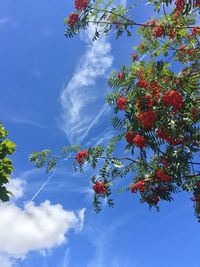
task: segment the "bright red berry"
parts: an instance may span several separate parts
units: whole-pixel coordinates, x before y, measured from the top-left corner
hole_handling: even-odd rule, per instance
[[[127,105],[127,99],[123,97],[119,97],[117,100],[117,103],[116,104],[119,110],[125,110]]]
[[[186,46],[185,45],[181,45],[179,48],[179,50],[185,50]]]
[[[182,11],[184,9],[185,5],[185,0],[177,0],[175,1],[176,9],[177,10]]]
[[[162,101],[164,105],[169,106],[173,106],[173,107],[175,111],[180,110],[183,106],[184,102],[183,104],[183,98],[182,94],[179,91],[175,90],[177,91],[173,90],[170,90],[170,91],[166,93],[165,91],[162,97]]]
[[[159,170],[156,172],[156,176],[161,180],[159,181],[166,182],[170,182],[172,180],[171,176],[167,175],[164,170]]]
[[[196,27],[192,29],[192,34],[190,35],[195,36],[200,34],[200,27]]]
[[[75,0],[75,8],[78,10],[82,10],[86,9],[86,8],[88,4],[88,0]]]
[[[79,18],[78,14],[74,13],[70,13],[68,19],[68,24],[69,24],[73,26],[75,26],[75,25],[77,22]]]
[[[155,28],[153,33],[154,37],[159,38],[157,37],[162,37],[164,34],[164,27],[161,25]]]
[[[156,111],[150,110],[151,111],[147,111],[139,114],[138,119],[139,121],[142,125],[144,129],[148,130],[152,128],[155,123],[157,119],[157,115]]]
[[[145,189],[145,185],[144,181],[141,180],[139,181],[135,184],[130,185],[130,189],[132,193],[138,192],[137,191],[137,190],[141,192],[143,192]]]
[[[81,165],[84,163],[85,159],[88,155],[87,150],[83,150],[83,151],[78,152],[76,156],[75,157],[76,161]]]
[[[146,80],[139,79],[137,85],[142,88],[147,88],[148,85]]]
[[[128,132],[125,134],[125,138],[128,143],[134,143],[133,140],[136,135],[137,134],[133,131],[129,131],[131,132]]]
[[[118,79],[121,80],[124,78],[124,74],[122,73],[118,73],[117,76]]]
[[[96,182],[97,183],[93,186],[93,190],[94,190],[96,194],[106,194],[107,192],[107,190],[104,184],[105,183],[103,183],[100,181]]]
[[[138,134],[134,137],[133,142],[136,146],[140,148],[144,148],[147,144],[146,145],[147,140],[143,137]]]

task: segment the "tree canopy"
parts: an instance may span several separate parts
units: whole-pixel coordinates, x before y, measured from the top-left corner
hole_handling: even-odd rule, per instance
[[[10,176],[14,169],[12,163],[11,159],[6,156],[11,155],[15,152],[15,144],[7,138],[8,133],[1,123],[0,124],[0,200],[4,202],[8,201],[10,196],[13,194],[6,189],[6,185],[9,181]]]
[[[55,168],[59,158],[72,158],[74,162],[74,170],[84,170],[84,164],[89,164],[94,169],[98,167],[98,174],[91,177],[94,193],[94,207],[97,213],[101,210],[101,200],[106,198],[109,206],[113,206],[112,187],[116,179],[123,179],[123,185],[119,190],[120,192],[127,191],[133,194],[140,193],[141,202],[158,209],[159,201],[171,201],[175,192],[186,191],[191,193],[196,215],[200,221],[200,179],[199,160],[200,130],[199,126],[200,116],[199,76],[200,70],[199,66],[200,44],[199,38],[200,28],[197,24],[200,5],[200,0],[182,0],[163,0],[157,1],[151,0],[146,4],[154,6],[154,13],[148,21],[138,22],[133,20],[134,11],[137,1],[128,7],[121,5],[114,5],[114,1],[103,1],[75,0],[75,10],[64,20],[66,25],[65,36],[70,38],[84,30],[91,24],[95,27],[93,42],[104,36],[114,32],[117,38],[130,38],[137,33],[140,43],[134,46],[131,56],[133,61],[130,65],[123,65],[120,70],[113,71],[107,81],[107,85],[112,89],[106,98],[106,102],[113,107],[112,123],[118,134],[114,136],[105,147],[101,145],[82,149],[76,145],[63,148],[60,155],[53,155],[50,150],[33,153],[30,158],[38,168],[47,164],[47,172]],[[119,145],[124,147],[123,155],[116,155],[115,149]]]

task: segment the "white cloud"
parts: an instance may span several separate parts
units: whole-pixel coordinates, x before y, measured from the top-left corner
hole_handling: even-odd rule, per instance
[[[106,91],[101,86],[100,90],[94,87],[98,78],[103,77],[112,66],[113,58],[111,54],[111,45],[106,37],[102,37],[95,41],[92,40],[95,32],[95,25],[90,24],[86,32],[80,35],[82,40],[87,43],[87,49],[85,55],[82,57],[76,70],[68,84],[64,88],[61,94],[60,99],[62,110],[61,118],[62,122],[60,126],[69,139],[70,143],[81,143],[88,135],[91,129],[97,124],[108,108],[105,104],[100,110],[97,104]],[[126,6],[127,0],[116,0],[111,6],[119,4]]]
[[[94,31],[94,27],[90,25],[87,32],[84,33],[81,38],[87,45],[87,50],[85,54],[81,59],[77,68],[73,76],[69,82],[64,88],[61,94],[60,99],[62,108],[62,112],[61,116],[62,120],[61,128],[69,138],[70,142],[80,141],[82,136],[86,137],[85,133],[89,134],[88,133],[88,128],[95,125],[91,123],[95,118],[99,108],[97,104],[100,97],[102,97],[105,92],[102,88],[100,89],[94,88],[95,85],[98,78],[104,76],[111,66],[113,59],[112,55],[110,54],[111,50],[111,46],[105,37],[103,37],[95,41],[92,41]],[[98,116],[97,122],[99,118]]]
[[[95,25],[90,24],[86,32],[80,35],[82,40],[87,43],[87,49],[85,55],[82,57],[76,70],[68,84],[64,88],[61,94],[60,99],[62,110],[61,118],[62,120],[60,127],[67,136],[71,143],[80,143],[87,137],[91,129],[98,123],[100,119],[105,113],[108,107],[104,105],[101,109],[97,104],[106,91],[102,87],[99,89],[94,87],[98,78],[103,77],[108,71],[112,65],[113,57],[111,54],[111,45],[106,37],[102,37],[95,41],[92,40],[95,32]],[[126,0],[116,0],[111,6],[119,4],[126,6]]]
[[[10,266],[10,259],[14,258],[17,259],[25,257],[28,252],[35,251],[42,251],[51,249],[66,242],[68,237],[66,235],[70,229],[78,230],[82,229],[84,220],[84,209],[76,213],[72,211],[65,211],[62,206],[58,204],[53,206],[49,201],[46,201],[37,206],[32,202],[27,203],[22,209],[13,204],[5,204],[0,206],[0,212],[1,216],[0,225],[0,231],[1,235],[0,242],[0,253],[2,259],[3,257],[6,266]],[[7,254],[7,257],[3,256]]]
[[[0,255],[0,261],[1,267],[11,267],[13,264],[13,262],[8,256],[4,255]]]
[[[25,184],[26,182],[24,180],[17,178],[12,178],[6,186],[7,190],[11,192],[13,194],[13,198],[16,199],[17,199],[23,196]]]

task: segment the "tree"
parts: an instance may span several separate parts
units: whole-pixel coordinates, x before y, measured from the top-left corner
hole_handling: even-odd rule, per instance
[[[5,186],[9,181],[10,176],[14,169],[10,158],[7,158],[7,155],[12,155],[15,151],[15,147],[16,145],[8,139],[7,138],[8,133],[1,123],[0,124],[0,200],[4,202],[8,201],[12,193],[7,190]]]
[[[84,163],[90,164],[95,169],[100,162],[101,166],[98,176],[91,176],[94,193],[94,206],[97,213],[101,210],[101,198],[107,198],[109,207],[114,205],[111,196],[111,190],[116,178],[126,177],[126,184],[120,191],[129,191],[134,194],[138,192],[141,197],[141,202],[146,203],[151,207],[157,207],[160,201],[171,201],[173,193],[181,191],[191,192],[196,215],[200,221],[200,175],[198,158],[200,150],[200,130],[199,126],[200,116],[199,76],[200,70],[199,59],[200,43],[199,39],[200,27],[196,26],[196,18],[200,8],[200,0],[163,0],[157,1],[151,0],[147,3],[154,5],[154,13],[160,13],[159,19],[150,19],[144,23],[134,22],[133,17],[135,4],[126,9],[123,5],[113,6],[111,1],[98,0],[94,1],[84,0],[75,0],[75,12],[71,13],[65,20],[66,27],[65,36],[71,38],[92,23],[96,26],[94,41],[103,35],[107,35],[115,30],[116,38],[121,37],[125,32],[130,39],[135,29],[142,42],[134,48],[132,55],[133,63],[129,66],[122,66],[121,71],[113,71],[107,82],[112,91],[106,98],[107,103],[114,107],[114,115],[112,119],[112,123],[119,133],[111,139],[106,147],[101,146],[91,147],[86,150],[80,150],[78,146],[67,147],[62,150],[62,154],[57,156],[52,155],[50,150],[33,153],[29,159],[35,163],[36,167],[43,167],[47,162],[47,172],[54,168],[59,158],[75,158],[74,167],[75,171],[79,167],[82,172]],[[124,146],[125,153],[120,156],[115,156],[115,148],[119,143]],[[146,61],[141,58],[148,53],[149,57]]]

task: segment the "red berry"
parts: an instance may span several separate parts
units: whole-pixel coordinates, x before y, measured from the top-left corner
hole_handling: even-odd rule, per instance
[[[84,163],[85,159],[88,155],[87,150],[83,150],[83,151],[78,152],[76,156],[75,157],[76,161],[81,165]]]
[[[86,8],[88,4],[88,0],[75,0],[75,8],[78,10],[82,10],[86,9]]]
[[[77,22],[79,17],[78,14],[74,13],[70,13],[68,19],[68,23],[73,26],[75,26],[75,25]]]
[[[135,61],[136,61],[138,57],[137,58],[137,54],[133,52],[131,55],[134,62]]]
[[[93,186],[93,190],[94,190],[96,194],[106,194],[107,192],[107,190],[104,184],[100,181],[96,182],[97,183]]]
[[[134,137],[133,142],[136,146],[140,148],[144,148],[146,146],[146,142],[147,140],[143,137],[138,134]]]
[[[117,106],[119,110],[125,110],[127,105],[127,99],[123,97],[119,97],[117,100]]]
[[[133,140],[136,135],[137,134],[133,131],[129,131],[131,132],[128,132],[125,134],[125,138],[128,143],[134,143]]]
[[[157,119],[157,115],[156,111],[150,110],[151,111],[147,111],[139,114],[138,119],[139,121],[142,125],[144,129],[148,130],[152,128]]]
[[[156,176],[161,180],[159,181],[166,182],[170,182],[172,180],[171,176],[167,175],[164,170],[159,170],[156,172]]]

